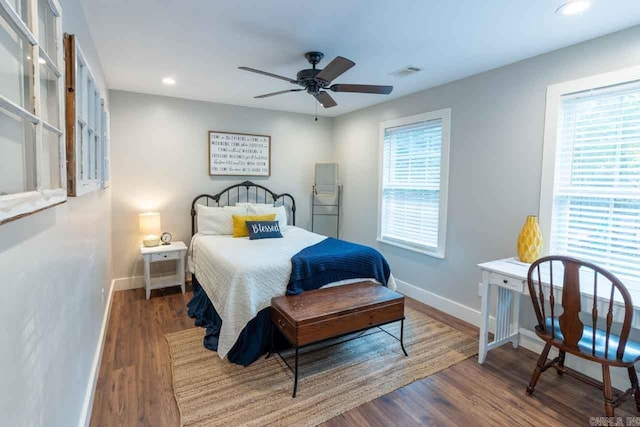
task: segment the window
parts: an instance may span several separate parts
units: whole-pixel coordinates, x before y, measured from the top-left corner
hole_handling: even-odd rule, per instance
[[[450,108],[400,119],[381,122],[380,138],[381,153],[379,207],[378,241],[442,258],[445,254],[445,242],[449,151]]]
[[[74,35],[65,34],[65,42],[67,77],[67,113],[66,120],[67,142],[67,187],[69,196],[79,196],[108,186],[109,177],[108,146],[108,115],[94,76]]]
[[[110,119],[109,112],[105,109],[103,103],[102,108],[102,134],[103,142],[102,146],[103,150],[102,167],[102,180],[103,188],[109,187],[110,183],[110,136],[109,132],[110,126]]]
[[[65,179],[65,152],[62,127],[63,104],[61,34],[61,9],[57,0],[0,0],[0,224],[66,201]]]
[[[571,255],[592,262],[610,270],[628,285],[640,286],[640,73],[637,69],[621,71],[549,87],[548,95],[541,204],[541,221],[550,253]]]

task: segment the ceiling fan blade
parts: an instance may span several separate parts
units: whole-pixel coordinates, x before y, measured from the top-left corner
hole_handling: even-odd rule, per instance
[[[393,86],[366,85],[352,84],[335,84],[328,88],[335,92],[350,92],[357,93],[380,94],[389,94],[393,91]]]
[[[265,98],[277,95],[293,92],[298,92],[303,90],[305,89],[289,89],[291,90],[287,90],[270,93],[257,96],[253,97],[256,99]]]
[[[324,108],[330,108],[336,106],[337,104],[333,98],[326,92],[322,91],[322,92],[313,95]]]
[[[299,83],[295,80],[282,76],[252,68],[248,67],[240,66],[242,67],[238,67],[239,69],[271,77],[283,80],[291,83],[295,84]]]
[[[314,77],[318,79],[322,80],[328,83],[332,81],[357,64],[352,61],[340,56],[338,56],[333,60],[323,69]]]

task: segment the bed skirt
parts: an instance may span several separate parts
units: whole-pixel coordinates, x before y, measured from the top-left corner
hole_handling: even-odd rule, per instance
[[[268,352],[271,344],[273,330],[270,318],[270,306],[259,312],[245,327],[234,345],[227,355],[229,361],[236,364],[247,366]],[[206,293],[197,280],[196,276],[192,275],[193,297],[187,305],[188,309],[188,315],[195,320],[195,325],[205,328],[204,346],[209,350],[217,351],[219,334],[222,324],[222,320]],[[287,346],[286,339],[276,330],[275,344],[279,349]]]

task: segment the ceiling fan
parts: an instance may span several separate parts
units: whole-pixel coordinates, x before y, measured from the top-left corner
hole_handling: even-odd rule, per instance
[[[330,108],[336,106],[337,104],[327,91],[376,94],[382,94],[386,95],[392,92],[393,86],[368,85],[354,84],[331,84],[331,82],[351,68],[356,64],[352,61],[340,56],[331,61],[324,69],[317,69],[316,65],[323,59],[324,53],[314,51],[305,53],[305,57],[312,66],[312,69],[305,69],[298,72],[295,80],[282,76],[256,69],[242,66],[239,69],[275,78],[283,80],[303,87],[302,89],[290,89],[253,97],[259,99],[292,92],[296,92],[305,91],[315,97],[320,104],[325,108]]]

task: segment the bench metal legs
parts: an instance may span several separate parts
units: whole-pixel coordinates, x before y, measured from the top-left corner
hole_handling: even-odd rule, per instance
[[[272,323],[272,336],[270,349],[265,359],[268,359],[273,353],[278,353],[285,364],[294,374],[294,384],[292,398],[296,398],[298,383],[298,377],[299,353],[300,347],[294,345],[295,357],[294,367],[292,368],[282,355],[275,349],[274,344],[276,329]],[[399,338],[381,327],[389,323],[393,323],[395,321],[375,326],[393,338],[399,341],[404,355],[408,357],[408,354],[404,346],[404,318],[401,318],[401,325],[400,336]],[[340,344],[360,337],[356,336],[339,342],[334,344],[330,344],[329,346]],[[353,334],[360,332],[364,332],[372,327],[368,327],[361,330],[348,333],[341,336]],[[323,340],[318,342],[339,338],[339,336]]]
[[[404,333],[404,317],[401,321],[400,341],[401,347],[404,354],[404,355],[408,357],[408,354],[406,350],[405,349],[403,341]]]
[[[298,382],[298,365],[299,353],[299,349],[296,345],[295,350],[295,365],[294,382],[294,386],[293,390],[292,399],[296,397]]]

